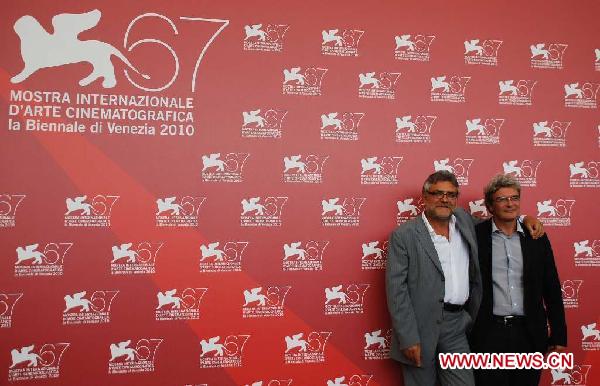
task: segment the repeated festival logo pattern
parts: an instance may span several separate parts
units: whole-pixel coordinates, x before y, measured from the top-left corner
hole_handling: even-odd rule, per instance
[[[304,241],[296,241],[287,243],[283,245],[283,252],[282,267],[283,271],[321,271],[323,268],[323,260],[325,250],[329,244],[329,241],[319,240],[308,240]]]
[[[16,261],[14,264],[14,273],[15,277],[35,276],[59,276],[63,275],[64,264],[64,260],[68,253],[74,244],[69,242],[51,242],[43,244],[37,243],[16,247]]]
[[[221,336],[215,336],[200,340],[200,346],[201,350],[200,357],[200,368],[207,368],[242,367],[243,351],[245,346],[251,335],[228,335],[222,339]]]
[[[572,123],[570,122],[552,121],[546,120],[544,121],[535,122],[532,124],[533,128],[533,142],[534,146],[547,147],[566,147],[566,139],[567,131]]]
[[[533,104],[533,91],[538,81],[521,79],[519,80],[509,79],[507,80],[500,80],[498,83],[499,88],[498,99],[500,105],[530,106]]]
[[[241,133],[242,137],[249,138],[281,138],[283,134],[283,122],[288,112],[285,110],[281,110],[270,108],[255,108],[257,109],[242,112],[243,124],[242,122]]]
[[[498,53],[503,41],[490,39],[483,40],[479,39],[471,39],[464,41],[464,46],[465,50],[464,55],[465,64],[474,64],[492,66],[498,66]]]
[[[583,284],[583,280],[579,279],[566,279],[561,283],[561,287],[564,306],[566,308],[579,308],[579,298],[581,289]]]
[[[323,55],[342,56],[359,56],[358,45],[365,31],[354,29],[347,29],[341,30],[338,28],[334,29],[322,30],[322,39],[321,52]]]
[[[374,99],[372,98],[385,99],[396,99],[395,86],[401,74],[399,73],[383,72],[373,72],[360,73],[358,76],[359,80],[358,95],[359,98]]]
[[[0,227],[14,227],[16,224],[16,215],[17,209],[26,196],[21,194],[0,194]]]
[[[537,210],[537,218],[546,226],[571,226],[571,212],[576,200],[559,198],[557,199],[549,199],[536,202]]]
[[[364,270],[385,270],[386,266],[387,253],[388,247],[388,240],[380,241],[376,240],[367,242],[361,244],[362,251],[361,264],[361,268]]]
[[[299,67],[284,68],[283,73],[284,77],[282,87],[282,91],[283,95],[316,96],[320,96],[322,92],[322,82],[328,70],[329,69],[317,67]]]
[[[200,251],[199,268],[200,272],[238,272],[242,270],[242,258],[245,250],[250,242],[244,241],[227,241],[223,242],[219,241],[215,241],[200,245]]]
[[[573,255],[575,266],[580,267],[596,267],[600,266],[600,240],[594,240],[587,239],[573,242],[574,255]]]
[[[283,49],[284,37],[290,26],[283,24],[260,24],[244,25],[244,31],[245,35],[243,45],[244,50],[250,51],[281,52]]]
[[[122,341],[109,344],[110,357],[108,361],[108,374],[119,374],[142,373],[154,372],[156,364],[156,358],[157,352],[164,339],[157,338],[143,338],[135,340],[130,339]]]
[[[149,216],[153,234],[143,234],[143,226],[123,239],[117,237],[98,252],[109,278],[129,283],[158,277],[163,267],[171,265],[176,241],[164,236],[190,231],[209,236],[195,241],[195,249],[183,257],[193,262],[193,272],[210,278],[237,275],[258,261],[267,262],[289,280],[268,280],[227,289],[236,296],[234,311],[248,322],[287,321],[291,313],[285,301],[303,296],[304,282],[293,277],[315,278],[313,271],[335,272],[341,248],[337,235],[371,227],[372,218],[361,219],[361,211],[373,191],[401,188],[411,181],[414,154],[425,153],[424,168],[455,172],[462,187],[477,188],[481,181],[468,181],[475,158],[464,158],[472,153],[478,160],[472,176],[479,177],[480,149],[496,152],[521,140],[535,153],[508,152],[496,161],[496,171],[514,175],[524,188],[546,188],[547,181],[538,179],[538,173],[560,172],[561,191],[536,199],[534,214],[548,227],[571,227],[579,232],[568,240],[568,265],[589,269],[600,266],[600,243],[596,235],[577,230],[572,220],[575,203],[600,187],[599,162],[591,155],[571,156],[552,171],[551,159],[536,151],[562,152],[590,127],[575,114],[596,109],[599,84],[589,73],[561,79],[552,89],[541,74],[560,74],[569,67],[575,46],[543,40],[522,44],[520,59],[528,73],[508,71],[484,85],[479,75],[504,67],[509,58],[505,51],[515,42],[476,36],[463,37],[451,48],[465,70],[435,70],[418,80],[431,106],[398,106],[396,101],[413,94],[403,83],[412,81],[413,68],[438,62],[447,37],[442,32],[433,34],[400,31],[372,52],[373,33],[338,21],[319,26],[316,34],[303,35],[317,55],[307,63],[294,56],[296,33],[304,34],[300,25],[268,23],[265,19],[242,22],[236,33],[236,49],[248,58],[278,58],[266,90],[273,90],[278,100],[265,101],[257,88],[236,111],[233,125],[221,121],[212,130],[231,130],[240,141],[209,148],[211,137],[202,137],[196,150],[191,189],[174,186],[154,195],[141,219]],[[85,63],[93,72],[67,86],[107,91],[130,87],[137,93],[157,96],[183,77],[186,62],[195,63],[187,84],[194,93],[202,58],[230,21],[182,16],[177,19],[154,13],[141,14],[126,27],[122,48],[99,35],[100,10],[81,13],[61,13],[52,18],[53,33],[43,18],[24,15],[13,21],[22,61],[10,80],[14,98],[9,108],[9,131],[21,132],[21,118],[28,117],[22,131],[48,136],[57,134],[48,129],[51,109],[37,104],[82,105],[88,96],[58,91],[37,101],[36,77],[58,76],[74,63]],[[132,199],[116,187],[67,192],[58,203],[58,219],[68,236],[20,237],[9,249],[10,278],[18,283],[71,280],[69,269],[88,258],[89,251],[80,251],[81,240],[121,227],[121,211]],[[288,329],[276,337],[285,366],[330,362],[334,367],[317,381],[327,386],[366,385],[375,377],[358,368],[342,371],[325,355],[329,338],[338,331],[320,331],[313,326]],[[198,283],[165,283],[142,295],[151,302],[148,319],[161,325],[205,320],[207,303],[221,295],[222,287]],[[113,304],[125,303],[126,286],[90,285],[66,289],[57,299],[62,307],[56,311],[65,328],[84,329],[86,324],[110,329],[118,321],[111,320]],[[79,342],[43,344],[44,339],[10,346],[9,382],[60,378],[64,353]],[[124,335],[105,342],[108,375],[155,372],[163,338]],[[319,299],[313,302],[321,319],[343,321],[350,317],[368,317],[365,299],[374,283],[360,279],[319,283]],[[254,332],[236,328],[201,334],[194,344],[198,369],[244,367],[244,348]],[[185,116],[190,124],[168,122],[155,128],[143,122],[97,122],[84,135],[102,131],[102,123],[107,123],[110,135],[153,133],[189,139],[205,128],[193,123],[193,98],[180,105],[171,102],[171,117]],[[38,204],[35,192],[8,185],[0,196],[0,229],[21,231]],[[388,247],[384,234],[357,238],[346,261],[364,275],[385,270]],[[34,301],[29,287],[0,288],[0,328],[12,333],[21,326],[23,309]],[[392,330],[379,322],[355,337],[364,361],[389,360]],[[183,57],[181,36],[188,33],[182,25],[194,22],[217,28],[193,60]],[[424,202],[412,191],[400,190],[389,210],[398,225],[421,215]],[[174,69],[169,76],[156,76],[135,52],[144,45],[160,50]],[[591,365],[581,363],[570,370],[551,370],[551,384],[588,385]],[[443,108],[467,108],[484,92],[498,103],[495,111],[468,111],[453,126]],[[600,333],[595,320],[577,320],[582,351],[600,351]],[[557,97],[566,114],[529,114],[524,121],[514,114],[534,106],[534,87],[538,109],[546,92]],[[213,219],[203,217],[215,207],[204,207],[218,188],[237,192],[231,207]],[[582,308],[583,278],[562,281],[563,300],[567,309]],[[140,23],[156,20],[175,40],[146,36],[132,42]],[[295,384],[285,374],[254,376],[242,380],[249,386],[275,386]],[[258,169],[276,180],[281,190],[243,190]],[[328,235],[289,232],[303,201],[310,225]],[[430,150],[449,136],[457,136],[469,151],[452,155]],[[468,212],[478,217],[490,217],[482,198],[467,196]],[[345,160],[351,167],[354,190],[338,182],[345,172],[340,166],[341,155],[355,154]],[[213,226],[226,218],[226,212],[233,212],[234,221],[231,234],[213,234]],[[278,149],[275,166],[260,163],[263,144]],[[378,135],[402,151],[374,149],[365,145]],[[310,147],[290,145],[286,137],[299,134],[318,140]],[[587,51],[590,71],[600,71],[600,47]],[[341,84],[350,85],[343,103],[329,103]],[[300,115],[296,103],[316,102],[310,114]],[[370,59],[348,73],[338,70],[359,59]],[[260,241],[267,235],[286,235],[266,247]],[[137,115],[131,121],[152,121],[153,114]],[[73,121],[71,132],[84,133],[81,122]],[[376,61],[385,50],[390,60],[385,66]],[[388,104],[397,106],[380,115],[378,109]],[[593,128],[600,148],[600,125]],[[88,30],[95,40],[78,36]],[[316,193],[309,201],[300,192]],[[68,357],[66,366],[75,366],[76,360]],[[106,93],[107,98],[127,98]]]
[[[326,361],[326,354],[325,352],[327,344],[332,332],[328,331],[313,331],[309,332],[297,332],[284,337],[285,347],[284,358],[285,364],[297,364],[322,363]]]
[[[12,325],[12,316],[16,305],[19,300],[23,297],[23,293],[0,293],[0,328],[10,328]]]
[[[330,112],[321,115],[321,139],[337,140],[344,141],[355,141],[359,139],[359,126],[361,121],[364,117],[366,113],[352,112]]]
[[[395,118],[396,126],[396,142],[401,143],[431,143],[431,131],[438,116],[430,115],[403,115],[403,116]]]
[[[107,290],[85,291],[64,295],[65,309],[63,310],[62,325],[98,324],[110,323],[110,313],[112,304],[119,292],[118,290]]]
[[[430,61],[430,48],[436,37],[435,35],[419,34],[402,34],[394,37],[395,46],[394,53],[395,59],[400,60],[422,62],[426,62]]]
[[[500,131],[505,121],[503,118],[484,118],[476,117],[478,118],[468,119],[465,121],[466,129],[466,138],[465,140],[466,144],[491,144],[496,145],[500,143]]]
[[[116,275],[145,274],[154,274],[156,271],[156,260],[161,249],[165,243],[163,242],[142,241],[134,243],[130,242],[112,246],[112,259],[110,265],[111,274]]]
[[[199,210],[206,200],[206,197],[202,197],[184,196],[179,199],[176,195],[171,197],[159,198],[156,201],[157,210],[156,213],[156,227],[197,227],[199,222]]]
[[[85,195],[72,198],[66,198],[66,208],[64,224],[67,227],[110,227],[111,213],[112,209],[119,197],[115,195],[104,195],[100,194],[89,198]]]
[[[60,378],[61,363],[65,352],[71,343],[46,343],[44,344],[35,344],[14,348],[10,352],[12,361],[8,371],[8,382]]]
[[[155,311],[155,319],[158,321],[173,320],[195,320],[200,318],[200,304],[204,296],[209,288],[185,288],[183,289],[174,289],[159,291],[156,296],[157,300],[157,305]]]

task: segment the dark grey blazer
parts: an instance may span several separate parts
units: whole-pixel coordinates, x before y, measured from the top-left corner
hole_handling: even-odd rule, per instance
[[[443,271],[435,248],[423,219],[419,216],[397,228],[390,236],[386,273],[386,288],[388,309],[391,316],[393,329],[391,350],[390,354],[392,358],[407,364],[411,364],[400,351],[417,343],[421,343],[421,353],[423,362],[432,362],[436,357],[436,348],[440,329],[445,291]],[[466,305],[467,311],[474,322],[481,302],[482,288],[474,224],[478,221],[474,219],[461,208],[457,208],[454,213],[457,227],[467,244],[470,251],[469,260],[469,298]]]
[[[561,287],[552,249],[549,240],[546,235],[536,240],[532,239],[528,230],[524,228],[524,234],[519,234],[520,238],[523,261],[524,309],[526,318],[525,323],[534,351],[545,353],[550,345],[567,345],[567,331]],[[487,352],[488,347],[484,345],[486,333],[493,322],[492,253],[492,224],[490,219],[476,226],[476,232],[479,248],[479,259],[483,282],[483,300],[470,337],[471,348],[477,352]],[[550,336],[548,329],[550,325]]]

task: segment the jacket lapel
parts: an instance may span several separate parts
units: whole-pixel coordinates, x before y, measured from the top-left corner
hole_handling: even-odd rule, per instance
[[[443,271],[436,251],[432,240],[425,224],[421,216],[417,216],[416,228],[420,245],[422,246],[433,263],[440,273],[443,275]]]
[[[455,216],[456,220],[456,227],[458,228],[459,232],[467,244],[471,253],[470,252],[470,256],[474,257],[477,254],[472,251],[477,251],[477,247],[476,242],[471,233],[466,231],[468,225],[464,224],[460,216]]]
[[[483,230],[480,236],[479,241],[480,243],[479,248],[479,252],[480,268],[485,286],[491,296],[492,294],[492,233],[491,219],[488,219],[482,226]]]

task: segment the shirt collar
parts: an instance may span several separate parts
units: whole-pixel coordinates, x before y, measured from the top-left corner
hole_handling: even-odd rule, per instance
[[[492,227],[492,233],[501,233],[503,234],[492,219],[491,221]],[[524,233],[523,229],[519,220],[517,220],[516,230],[523,235]]]
[[[436,236],[437,234],[432,227],[429,222],[426,216],[424,210],[421,215],[427,229],[431,237],[432,236]],[[456,217],[452,214],[450,218],[449,225],[449,229],[450,231],[454,229],[455,227],[456,221]]]

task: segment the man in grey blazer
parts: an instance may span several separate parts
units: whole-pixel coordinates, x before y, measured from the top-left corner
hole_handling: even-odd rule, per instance
[[[404,386],[434,386],[438,378],[442,385],[475,385],[472,371],[467,369],[441,370],[437,360],[437,353],[463,353],[470,352],[465,332],[475,317],[481,301],[481,279],[478,265],[477,248],[473,221],[467,213],[456,207],[459,192],[457,178],[448,171],[438,171],[427,178],[422,189],[424,208],[422,215],[404,224],[395,230],[390,237],[386,275],[387,300],[393,327],[391,357],[403,363]]]
[[[398,227],[391,235],[389,244],[386,273],[386,287],[388,308],[391,316],[393,329],[391,352],[391,357],[402,363],[405,386],[435,386],[437,379],[442,386],[474,385],[472,369],[440,369],[437,353],[470,353],[466,333],[475,318],[481,302],[482,290],[474,225],[475,220],[461,208],[455,208],[460,190],[455,176],[447,171],[439,171],[429,175],[422,188],[424,207],[422,215]]]

